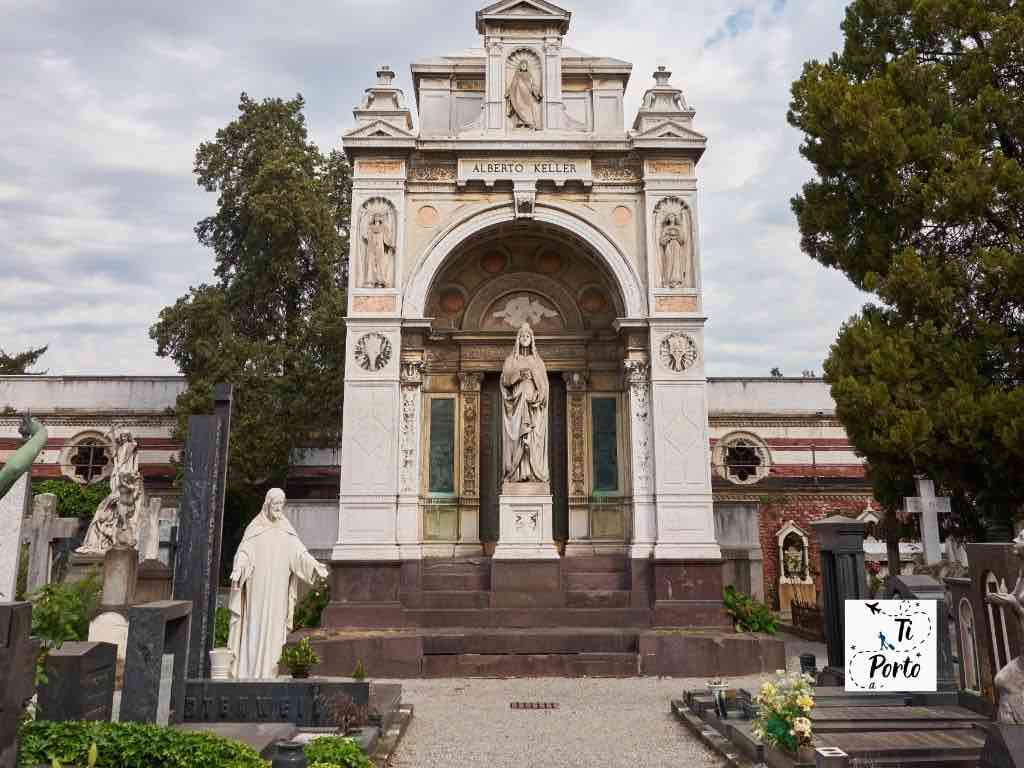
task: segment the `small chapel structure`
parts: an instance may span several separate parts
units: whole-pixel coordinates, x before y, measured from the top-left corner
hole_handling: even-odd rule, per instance
[[[313,451],[292,467],[286,513],[307,548],[331,567],[332,602],[324,614],[325,629],[421,629],[415,643],[383,634],[366,664],[374,675],[402,674],[415,657],[422,673],[468,672],[473,654],[543,652],[538,641],[481,641],[478,648],[424,636],[432,629],[569,627],[561,648],[605,654],[596,668],[637,673],[637,657],[658,657],[652,628],[732,628],[721,602],[726,582],[778,605],[780,584],[814,584],[817,553],[809,522],[836,513],[858,516],[877,506],[824,383],[817,379],[713,379],[706,377],[700,189],[700,163],[709,142],[695,123],[696,113],[664,66],[654,73],[635,116],[623,113],[633,67],[622,60],[583,53],[566,43],[572,13],[545,0],[500,0],[476,12],[477,48],[413,63],[413,109],[386,65],[366,92],[342,141],[353,168],[352,218],[347,344],[343,441],[336,451]],[[184,385],[181,379],[0,378],[0,402],[55,422],[39,471],[87,482],[107,471],[101,437],[109,418],[134,427],[147,486],[170,497],[173,416],[166,411]],[[502,370],[525,324],[545,371],[547,487],[515,500],[505,478]],[[321,654],[334,674],[347,674],[360,650],[342,638],[321,643]],[[634,633],[590,647],[578,635],[582,626]],[[639,671],[673,674],[677,648]],[[13,447],[14,420],[0,415],[0,453]],[[748,657],[773,669],[777,660],[759,653]],[[709,658],[703,649],[686,664]]]

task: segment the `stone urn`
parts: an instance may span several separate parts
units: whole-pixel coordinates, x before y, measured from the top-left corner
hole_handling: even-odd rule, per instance
[[[230,671],[234,656],[233,652],[227,648],[216,648],[210,651],[210,665],[211,673],[210,675],[212,680],[226,680],[230,679]]]

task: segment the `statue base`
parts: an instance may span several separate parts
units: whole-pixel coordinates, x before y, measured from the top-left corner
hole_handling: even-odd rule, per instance
[[[553,539],[552,514],[553,504],[549,483],[513,483],[505,482],[499,502],[500,510],[500,535],[493,556],[493,560],[559,560],[558,551]]]

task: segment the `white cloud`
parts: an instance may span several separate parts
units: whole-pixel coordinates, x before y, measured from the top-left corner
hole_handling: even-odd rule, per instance
[[[272,0],[252,0],[243,10],[227,0],[158,4],[1,2],[0,95],[7,108],[0,129],[0,287],[0,346],[9,350],[50,343],[44,365],[55,373],[172,373],[173,365],[157,358],[146,331],[159,311],[196,283],[211,279],[212,255],[196,244],[192,228],[216,203],[191,178],[194,147],[233,117],[241,90],[255,97],[305,95],[311,136],[324,148],[334,148],[378,65],[391,64],[412,101],[409,62],[478,45],[472,14],[485,0],[326,0],[285,4]],[[839,326],[864,300],[840,274],[818,267],[799,251],[799,238],[788,202],[811,173],[796,151],[801,137],[784,122],[791,84],[808,58],[823,58],[839,47],[843,0],[707,0],[683,4],[670,0],[565,0],[574,15],[568,43],[582,50],[635,63],[625,111],[630,122],[656,65],[667,64],[697,112],[696,127],[710,137],[709,149],[699,168],[710,374],[763,375],[778,364],[788,373],[819,367]]]

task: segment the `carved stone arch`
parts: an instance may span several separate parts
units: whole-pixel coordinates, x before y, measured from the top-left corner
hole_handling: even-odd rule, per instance
[[[474,296],[466,310],[462,325],[463,330],[474,330],[484,328],[487,324],[487,316],[503,299],[532,294],[546,299],[559,314],[565,330],[578,331],[584,328],[583,319],[574,299],[562,286],[553,280],[534,273],[515,273],[505,275],[490,282]],[[514,331],[518,324],[508,327],[509,332]]]
[[[469,238],[490,228],[516,220],[512,203],[503,203],[470,212],[438,233],[419,258],[406,284],[402,315],[406,319],[420,319],[424,317],[428,294],[436,278],[449,258]],[[537,205],[533,221],[548,224],[563,230],[581,241],[608,270],[612,285],[618,292],[626,317],[639,319],[647,316],[646,292],[634,265],[613,238],[579,215],[556,205],[546,203]]]

